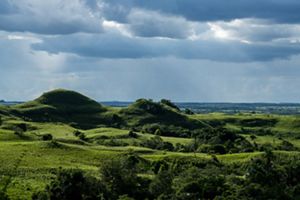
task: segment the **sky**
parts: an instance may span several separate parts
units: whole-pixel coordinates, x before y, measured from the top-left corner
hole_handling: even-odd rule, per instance
[[[175,0],[17,0],[0,0],[0,99],[25,101],[36,98],[46,91],[58,88],[75,90],[99,101],[130,101],[140,98],[150,98],[156,100],[164,98],[179,102],[300,102],[300,0]]]

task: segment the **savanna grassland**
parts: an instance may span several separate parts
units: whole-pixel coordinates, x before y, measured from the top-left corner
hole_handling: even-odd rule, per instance
[[[300,199],[300,162],[300,117],[295,115],[256,114],[250,113],[228,114],[218,113],[196,114],[191,111],[183,111],[167,99],[156,102],[141,98],[124,109],[104,106],[91,99],[73,91],[61,90],[53,90],[32,101],[12,106],[0,106],[0,198],[5,199],[195,199]],[[71,198],[76,192],[76,198]]]

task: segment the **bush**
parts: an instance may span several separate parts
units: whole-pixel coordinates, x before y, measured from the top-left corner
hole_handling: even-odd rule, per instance
[[[80,133],[78,136],[79,139],[83,141],[87,141],[87,139],[84,133]]]
[[[41,138],[42,138],[43,141],[48,141],[53,139],[53,136],[50,134],[43,134]]]
[[[165,150],[172,151],[174,150],[174,145],[173,147],[172,143],[168,142],[164,142],[160,136],[155,136],[151,138],[143,141],[141,144],[142,146],[153,149],[161,150]]]
[[[220,154],[226,154],[226,152],[227,152],[225,147],[223,146],[225,145],[217,144],[215,146],[214,144],[211,148],[211,151],[212,149],[213,153]]]
[[[81,140],[83,141],[87,141],[87,139],[84,133],[79,131],[80,130],[75,130],[73,133],[73,135],[77,137]]]
[[[0,199],[3,200],[9,200],[9,198],[4,192],[0,191]]]
[[[15,127],[14,130],[14,134],[20,137],[24,137],[24,134],[23,130],[17,127]]]
[[[160,135],[162,135],[160,129],[156,129],[156,132],[155,130],[154,135],[162,136]]]
[[[95,178],[86,175],[80,170],[69,169],[69,170],[63,169],[65,170],[59,170],[57,174],[55,179],[46,187],[45,191],[41,191],[33,194],[32,197],[33,200],[46,200],[51,199],[56,200],[67,200],[74,199],[78,200],[97,199],[100,197],[106,197],[106,193],[105,188],[101,182]]]
[[[135,132],[131,131],[129,131],[128,136],[128,137],[133,138],[137,138],[138,136]]]
[[[279,150],[290,151],[294,151],[298,149],[291,143],[289,141],[283,140],[279,146],[278,145]]]
[[[134,155],[130,155],[125,157],[117,159],[114,159],[103,164],[100,170],[101,174],[101,179],[107,190],[111,196],[109,199],[116,199],[121,196],[126,195],[129,197],[136,199],[145,199],[148,195],[148,189],[149,181],[142,178],[137,175],[138,171],[138,165],[140,158]]]
[[[73,135],[77,137],[81,134],[83,133],[78,130],[75,130],[73,133]]]
[[[27,130],[27,124],[23,123],[19,123],[21,124],[17,124],[16,127],[20,129],[24,132],[28,131]]]
[[[185,115],[186,114],[189,115],[193,115],[195,113],[193,111],[187,108],[184,110]]]
[[[177,106],[169,100],[165,99],[162,99],[160,102],[160,103],[168,106],[175,109],[175,110],[179,111],[181,109],[177,108],[179,107]]]

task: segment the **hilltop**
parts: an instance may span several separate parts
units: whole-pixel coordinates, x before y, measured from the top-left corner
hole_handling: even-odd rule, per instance
[[[27,102],[22,104],[12,106],[12,112],[18,116],[26,119],[31,121],[50,122],[56,122],[73,123],[74,126],[83,127],[93,127],[99,124],[106,123],[106,120],[100,115],[108,110],[97,102],[81,94],[74,91],[65,90],[61,89],[59,89],[44,93],[38,98],[32,101]]]
[[[190,136],[192,130],[209,127],[207,125],[199,120],[191,119],[181,112],[175,105],[165,99],[159,103],[144,99],[140,99],[126,108],[118,109],[110,107],[104,106],[92,99],[74,91],[58,89],[45,93],[35,100],[18,105],[12,106],[12,113],[27,120],[42,122],[60,122],[72,124],[75,127],[84,128],[88,128],[104,126],[111,127],[121,127],[127,129],[132,129],[154,133],[158,128],[162,133],[163,135],[182,136]]]
[[[199,120],[191,119],[181,112],[174,104],[170,103],[164,103],[167,101],[155,102],[151,100],[144,99],[140,99],[135,102],[127,107],[123,109],[119,112],[122,117],[127,121],[128,125],[140,131],[144,131],[146,132],[153,133],[158,129],[162,135],[169,136],[176,136],[187,137],[191,135],[191,131],[197,129],[205,128],[209,128],[209,126]]]

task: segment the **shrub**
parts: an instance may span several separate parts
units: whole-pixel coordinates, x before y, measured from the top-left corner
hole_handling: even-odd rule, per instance
[[[138,136],[135,132],[131,131],[129,131],[128,136],[128,137],[133,138],[137,138]]]
[[[227,151],[226,150],[225,146],[220,144],[215,144],[217,145],[213,145],[211,149],[214,153],[219,154],[226,154]]]
[[[116,199],[122,195],[126,195],[135,199],[145,199],[148,193],[148,189],[149,181],[142,178],[137,175],[138,171],[138,165],[140,158],[134,155],[131,155],[124,157],[105,162],[102,166],[100,170],[101,174],[101,179],[107,190],[111,196],[109,199]]]
[[[84,133],[79,131],[80,130],[75,130],[73,133],[73,135],[77,137],[81,140],[83,141],[87,141],[87,139]]]
[[[187,108],[184,110],[185,115],[186,114],[189,115],[193,115],[195,113],[193,111]]]
[[[79,139],[83,141],[87,141],[87,139],[84,133],[80,133],[78,136]]]
[[[156,135],[160,136],[161,134],[161,133],[160,129],[156,129],[154,133],[154,135]]]
[[[82,132],[78,131],[80,130],[75,130],[73,133],[74,136],[78,137]]]
[[[24,132],[28,131],[27,130],[27,124],[23,123],[19,123],[21,124],[17,124],[16,127],[20,129]]]
[[[177,108],[179,107],[177,106],[169,100],[165,99],[162,99],[160,102],[160,103],[168,106],[175,109],[175,110],[179,111],[181,109]]]
[[[24,133],[23,130],[17,127],[15,128],[14,129],[14,134],[20,137],[24,137]]]
[[[48,141],[53,139],[53,138],[52,134],[43,134],[42,137],[41,137],[43,141]]]
[[[0,191],[0,199],[3,200],[9,200],[9,198],[4,192]]]
[[[50,148],[60,148],[63,146],[55,140],[51,140],[51,141],[47,143],[47,146]]]
[[[46,187],[45,191],[41,191],[33,194],[32,197],[33,200],[44,200],[51,199],[67,200],[74,199],[78,200],[97,199],[101,197],[106,197],[106,193],[105,188],[101,182],[95,178],[86,175],[80,170],[71,169],[67,170],[66,169],[62,170],[59,170],[57,174],[55,179]]]
[[[283,140],[279,146],[278,148],[281,150],[290,151],[298,150],[297,149],[292,143],[288,142],[290,141]]]
[[[163,150],[173,151],[174,149],[174,145],[173,147],[172,143],[168,142],[164,142],[160,136],[155,136],[151,138],[143,141],[141,144],[142,146],[147,147],[152,149]]]

